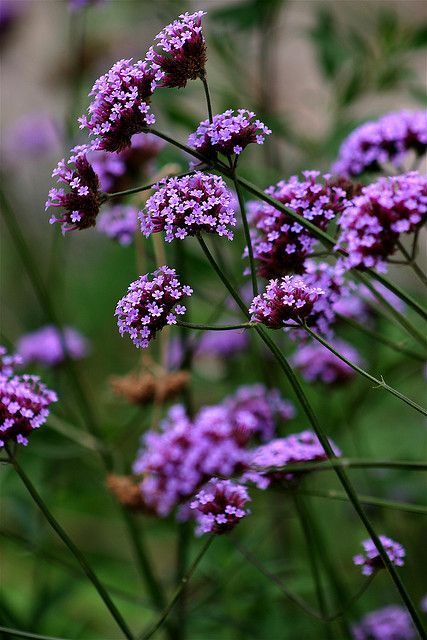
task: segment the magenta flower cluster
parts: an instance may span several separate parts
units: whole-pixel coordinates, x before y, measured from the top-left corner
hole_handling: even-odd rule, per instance
[[[22,359],[20,355],[16,354],[8,354],[6,348],[2,345],[0,345],[0,375],[7,377],[13,375],[14,369],[22,364]]]
[[[362,567],[362,574],[368,576],[372,575],[376,571],[384,567],[384,563],[372,539],[368,539],[362,542],[364,553],[355,555],[353,559],[354,564]],[[391,562],[396,566],[403,566],[406,553],[404,548],[402,545],[383,535],[380,535],[379,538]]]
[[[51,325],[47,325],[21,337],[17,344],[17,350],[24,364],[28,364],[32,363],[50,367],[54,367],[60,365],[65,359],[64,349],[60,332],[57,327]],[[63,338],[67,352],[67,356],[74,360],[79,360],[87,356],[89,352],[89,345],[88,340],[81,335],[78,331],[71,327],[65,327],[63,331]]]
[[[122,336],[128,333],[135,345],[140,348],[146,348],[155,337],[158,331],[167,325],[176,324],[176,316],[185,313],[186,307],[177,303],[186,296],[191,296],[193,290],[187,285],[181,285],[176,275],[176,270],[163,265],[153,273],[144,275],[129,285],[128,293],[118,302],[115,313],[117,320],[119,331]]]
[[[319,381],[325,384],[341,384],[347,382],[355,376],[355,371],[348,365],[329,350],[319,343],[312,343],[299,347],[292,359],[292,363],[299,370],[306,381],[311,382]],[[360,366],[362,364],[359,354],[356,349],[344,341],[336,339],[332,342],[332,346],[342,355],[354,363]]]
[[[379,610],[373,611],[363,617],[357,625],[353,625],[352,629],[352,633],[354,640],[415,640],[417,635],[410,616],[406,608],[398,605],[390,605]]]
[[[231,109],[221,114],[214,115],[212,124],[209,120],[202,121],[195,132],[190,135],[188,139],[188,144],[207,157],[213,157],[217,152],[226,155],[239,155],[245,147],[252,143],[264,144],[265,136],[271,134],[271,130],[255,116],[254,112],[243,109],[238,109],[237,114]]]
[[[176,238],[181,239],[201,232],[214,233],[232,240],[234,235],[229,228],[236,225],[232,193],[228,190],[223,179],[215,175],[196,172],[195,174],[181,177],[174,177],[160,181],[156,187],[155,193],[148,199],[145,209],[140,213],[141,229],[146,237],[161,231],[165,231],[165,240],[169,242]]]
[[[235,330],[204,332],[200,340],[196,346],[194,353],[195,357],[211,357],[226,358],[237,354],[243,351],[247,348],[249,341],[247,332],[241,329],[235,329]]]
[[[307,229],[284,212],[280,211],[271,204],[259,201],[248,202],[249,221],[254,231],[252,241],[254,257],[257,263],[257,274],[267,278],[272,278],[292,273],[302,273],[304,269],[304,260],[312,252],[316,239]],[[329,173],[320,178],[320,171],[305,171],[303,181],[294,176],[286,181],[282,180],[275,185],[267,188],[265,193],[292,210],[322,230],[326,229],[331,220],[341,213],[348,204],[346,191],[332,181]],[[249,254],[246,247],[245,255]]]
[[[49,413],[49,405],[57,400],[56,392],[50,390],[41,382],[39,377],[25,374],[21,376],[16,375],[13,369],[19,362],[19,358],[8,356],[3,347],[0,352],[0,448],[10,441],[24,445],[28,445],[28,438],[32,431],[43,425]]]
[[[324,292],[321,288],[309,286],[302,278],[295,276],[285,276],[284,278],[272,280],[267,284],[265,292],[257,296],[253,300],[249,310],[253,322],[261,323],[273,329],[283,328],[288,323],[300,323],[308,317],[313,309],[313,306]]]
[[[97,224],[97,229],[111,239],[116,241],[123,246],[127,246],[133,243],[135,234],[137,231],[138,210],[131,205],[117,204],[108,208],[99,216]]]
[[[130,59],[122,59],[115,63],[111,69],[104,75],[97,79],[89,95],[95,97],[88,109],[88,116],[84,115],[79,120],[81,129],[87,129],[94,139],[92,145],[93,149],[113,152],[120,151],[131,145],[131,139],[133,135],[139,133],[155,122],[155,117],[150,111],[150,98],[156,86],[154,80],[155,72],[149,69],[147,63],[140,61],[134,62]]]
[[[214,478],[200,491],[190,503],[190,509],[195,511],[195,516],[197,524],[196,534],[201,535],[206,533],[223,534],[230,531],[246,516],[250,513],[245,507],[246,503],[251,500],[248,493],[247,489],[243,486],[227,480],[221,480]]]
[[[357,176],[366,171],[373,172],[381,171],[389,163],[398,168],[405,159],[408,152],[412,150],[418,156],[422,155],[427,148],[427,111],[410,111],[406,110],[387,114],[375,121],[366,123],[355,129],[343,143],[339,152],[338,158],[332,168],[333,172],[340,175],[351,177]]]
[[[186,86],[188,80],[193,80],[203,75],[207,57],[206,46],[202,31],[202,17],[207,14],[203,11],[198,11],[192,14],[186,13],[179,16],[177,20],[166,26],[155,38],[158,42],[156,48],[151,46],[146,55],[146,60],[150,67],[155,73],[156,83],[160,86],[172,88],[176,87],[181,88]]]
[[[89,148],[86,144],[73,147],[72,154],[67,162],[61,159],[51,176],[57,178],[59,184],[64,184],[67,188],[53,188],[49,191],[49,195],[46,205],[46,209],[52,207],[62,209],[59,217],[52,215],[50,219],[51,224],[57,222],[61,223],[63,232],[87,228],[95,225],[101,202],[101,195],[99,189],[99,180],[88,160],[87,155]]]
[[[383,272],[386,268],[385,262],[395,251],[400,234],[414,232],[426,217],[427,209],[427,178],[415,171],[395,177],[383,178],[363,188],[361,195],[355,197],[350,205],[343,213],[338,223],[341,230],[337,247],[347,251],[348,257],[344,258],[344,263],[347,268],[357,267],[361,269],[375,267]]]

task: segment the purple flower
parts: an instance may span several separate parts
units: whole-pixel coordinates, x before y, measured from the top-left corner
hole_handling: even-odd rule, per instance
[[[107,192],[116,192],[125,190],[130,187],[141,174],[150,174],[153,169],[152,165],[153,161],[158,155],[165,145],[164,141],[152,134],[146,133],[140,133],[134,135],[131,139],[131,145],[118,153],[114,153],[106,151],[91,151],[88,155],[88,159],[99,179],[102,191]]]
[[[299,323],[307,318],[313,309],[313,306],[320,296],[324,294],[324,291],[318,287],[312,287],[306,284],[302,278],[294,276],[286,276],[282,279],[270,280],[264,293],[255,297],[249,309],[252,321],[264,324],[270,328],[277,329],[284,327],[288,321]]]
[[[155,117],[150,112],[149,100],[156,86],[154,80],[154,71],[150,70],[145,62],[139,61],[133,63],[131,59],[122,59],[114,64],[110,70],[96,81],[89,95],[95,97],[88,109],[89,117],[83,115],[79,120],[81,129],[87,129],[94,138],[92,149],[114,152],[121,151],[131,145],[131,139],[133,135],[141,132],[147,127],[155,122]]]
[[[45,208],[54,207],[63,209],[61,217],[51,216],[50,224],[57,222],[61,223],[63,233],[68,231],[84,229],[95,225],[101,202],[101,195],[99,191],[99,181],[87,158],[88,145],[74,147],[69,161],[61,160],[51,176],[58,178],[58,183],[66,185],[69,189],[59,188],[51,188]]]
[[[276,468],[293,464],[327,460],[327,454],[314,432],[304,431],[297,434],[292,434],[284,438],[279,438],[259,447],[252,452],[250,463],[250,470],[243,476],[242,480],[254,482],[261,489],[267,488],[272,481],[293,480],[296,475]],[[333,442],[329,440],[331,446],[337,456],[342,454]]]
[[[355,376],[354,370],[320,343],[311,343],[304,346],[300,347],[294,355],[292,361],[295,367],[300,370],[305,380],[309,382],[318,381],[327,384],[340,384],[348,381]],[[357,351],[349,344],[341,340],[334,340],[332,344],[344,357],[358,365],[362,363]]]
[[[151,46],[145,59],[156,74],[156,81],[160,87],[185,87],[188,80],[193,80],[204,75],[204,70],[207,58],[206,46],[202,31],[202,17],[207,14],[203,11],[198,11],[192,14],[186,13],[179,16],[177,20],[165,27],[156,37],[158,50]]]
[[[427,594],[425,594],[422,598],[420,602],[420,608],[423,612],[427,613]]]
[[[27,334],[20,338],[17,345],[17,351],[25,364],[34,363],[52,367],[60,365],[65,359],[65,355],[59,330],[54,325],[47,325],[31,333]],[[89,343],[81,334],[71,327],[65,327],[63,333],[68,356],[75,361],[86,357],[89,351]]]
[[[200,232],[215,233],[233,240],[233,234],[228,227],[237,225],[232,204],[232,194],[227,188],[222,178],[218,176],[197,172],[193,175],[163,179],[157,184],[155,193],[148,199],[145,210],[140,213],[141,227],[143,234],[147,237],[156,232],[165,231],[165,238],[168,243],[176,238],[182,239]]]
[[[353,559],[354,564],[362,567],[362,574],[368,576],[372,575],[376,571],[384,567],[383,561],[372,539],[368,539],[362,542],[362,545],[364,549],[364,554],[359,554],[354,556]],[[391,562],[396,566],[403,566],[406,553],[404,547],[400,544],[381,534],[379,538]]]
[[[116,241],[123,246],[127,246],[133,243],[135,234],[137,230],[137,224],[138,212],[136,208],[130,205],[118,204],[106,209],[98,218],[97,229],[108,237]]]
[[[127,294],[118,302],[115,313],[118,318],[119,331],[122,336],[128,332],[135,346],[144,348],[148,347],[150,341],[155,338],[158,331],[168,324],[176,324],[176,316],[185,313],[186,307],[178,303],[183,297],[192,295],[192,290],[189,286],[181,284],[176,276],[175,270],[164,265],[153,273],[140,276],[138,280],[130,284]]]
[[[248,345],[248,335],[243,329],[234,329],[233,330],[204,332],[196,348],[195,355],[198,357],[212,356],[222,358],[228,358],[244,351]]]
[[[390,605],[382,609],[374,611],[364,616],[358,624],[352,627],[352,633],[354,640],[414,640],[417,636],[411,618],[406,608],[396,605]]]
[[[11,368],[16,362],[5,359],[5,354],[2,348],[1,358],[3,362],[0,375],[0,448],[10,441],[24,445],[28,445],[28,437],[31,432],[44,424],[49,413],[49,405],[57,400],[56,393],[48,389],[40,380],[38,376],[25,375],[21,376],[13,375]]]
[[[346,176],[357,176],[366,171],[374,172],[381,171],[384,164],[391,163],[394,167],[399,167],[407,154],[411,149],[419,156],[423,154],[427,147],[427,111],[402,111],[384,115],[379,120],[366,123],[355,129],[343,143],[339,152],[339,156],[332,169],[334,173]]]
[[[19,162],[28,157],[37,159],[43,156],[58,150],[60,147],[60,128],[53,118],[48,113],[30,113],[21,117],[11,125],[5,136],[5,144],[8,156],[14,162]]]
[[[0,376],[8,377],[12,376],[16,367],[22,364],[22,359],[20,355],[16,354],[8,355],[5,347],[0,344]]]
[[[201,535],[206,533],[223,534],[230,531],[246,516],[250,513],[248,509],[245,509],[245,505],[250,499],[247,489],[243,486],[227,480],[221,480],[214,478],[196,495],[194,500],[190,504],[190,508],[196,512],[195,516],[197,523],[196,535]]]
[[[239,155],[248,144],[252,143],[263,144],[266,135],[272,134],[266,125],[256,118],[255,113],[244,109],[237,109],[237,116],[233,110],[228,110],[221,114],[215,115],[211,124],[209,120],[202,121],[195,132],[188,137],[188,144],[193,147],[207,157],[215,156],[217,152],[227,155]]]
[[[341,230],[337,245],[338,248],[344,248],[349,255],[342,260],[347,268],[357,267],[361,269],[374,267],[381,271],[386,271],[385,260],[394,253],[401,233],[410,233],[418,228],[426,216],[427,210],[427,178],[415,171],[395,177],[381,178],[376,182],[362,189],[361,195],[355,197],[352,203],[343,213],[338,223]]]
[[[316,241],[310,232],[288,215],[280,211],[270,204],[259,201],[248,202],[249,221],[253,229],[252,238],[254,257],[257,263],[258,274],[267,278],[282,276],[291,273],[302,273],[304,269],[304,260],[312,251]],[[325,174],[319,181],[320,171],[304,171],[304,181],[295,176],[286,181],[281,181],[265,190],[265,193],[282,203],[324,231],[336,215],[340,214],[348,203],[345,190],[331,181],[330,176]],[[249,255],[246,247],[245,255]]]

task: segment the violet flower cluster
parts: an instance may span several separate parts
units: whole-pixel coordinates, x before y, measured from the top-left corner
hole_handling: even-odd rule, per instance
[[[194,352],[195,357],[212,357],[225,358],[233,356],[242,352],[247,348],[249,341],[247,333],[241,329],[232,329],[234,330],[204,332]]]
[[[272,280],[267,284],[265,292],[257,296],[253,300],[249,310],[253,322],[261,323],[272,329],[277,329],[285,327],[287,323],[294,322],[300,323],[306,319],[312,311],[315,303],[324,292],[321,288],[309,286],[302,278],[295,276],[285,276],[284,278]]]
[[[427,209],[427,178],[416,172],[412,172],[399,176],[379,179],[378,181],[363,188],[361,195],[355,197],[338,222],[341,232],[336,247],[347,250],[348,256],[342,260],[347,268],[376,268],[380,271],[386,271],[386,259],[395,252],[400,234],[414,232],[426,217]]]
[[[201,232],[214,233],[232,240],[234,236],[229,226],[236,226],[236,220],[233,204],[234,200],[223,179],[215,175],[196,172],[195,174],[181,177],[174,177],[162,180],[157,184],[155,193],[148,199],[145,209],[140,213],[141,229],[146,237],[161,231],[165,231],[165,240],[169,242],[176,238],[181,239]]]
[[[362,567],[362,574],[367,576],[371,575],[378,570],[384,567],[384,563],[372,539],[368,539],[362,542],[364,553],[355,555],[353,559],[354,564]],[[396,566],[403,566],[406,552],[402,545],[383,535],[380,535],[379,538],[391,562]]]
[[[350,177],[359,175],[366,171],[373,172],[381,171],[385,165],[389,163],[398,168],[405,159],[406,154],[411,150],[418,156],[422,155],[427,149],[427,111],[411,111],[405,110],[384,115],[376,121],[366,123],[357,128],[344,141],[339,152],[338,158],[332,168],[334,173]]]
[[[43,425],[49,413],[49,405],[57,400],[56,392],[48,389],[41,381],[39,377],[25,374],[21,376],[16,375],[13,369],[19,362],[18,358],[7,355],[3,347],[0,351],[0,448],[4,447],[9,441],[24,445],[28,445],[28,438],[32,431]]]
[[[231,109],[221,114],[214,115],[212,124],[209,120],[202,121],[195,132],[188,137],[188,144],[207,157],[212,157],[219,153],[226,155],[239,155],[250,143],[264,144],[265,136],[271,134],[271,130],[255,116],[255,113],[244,109],[238,109],[237,114]]]
[[[292,273],[302,273],[304,269],[304,260],[312,251],[317,240],[306,228],[286,214],[267,202],[251,201],[248,205],[248,218],[253,230],[252,237],[253,254],[257,264],[257,271],[260,276],[272,278]],[[341,213],[348,204],[346,191],[332,181],[329,174],[320,177],[320,171],[305,171],[303,180],[299,180],[297,176],[293,176],[287,181],[283,180],[265,190],[266,194],[277,200],[322,230],[326,229],[331,220]],[[244,255],[248,255],[247,247]]]
[[[17,351],[21,358],[24,364],[38,364],[50,367],[54,367],[60,365],[66,358],[60,333],[57,327],[51,325],[47,325],[21,337],[17,344]],[[63,338],[67,352],[67,357],[76,360],[82,359],[88,355],[89,349],[89,342],[78,331],[70,327],[65,327],[63,331]]]
[[[68,161],[61,160],[51,175],[58,178],[58,184],[64,184],[67,188],[52,188],[49,192],[46,208],[54,207],[62,210],[58,217],[51,215],[50,224],[60,222],[63,233],[68,231],[84,229],[95,225],[101,202],[101,195],[99,189],[99,180],[88,160],[87,155],[89,149],[87,145],[75,146]]]
[[[59,125],[50,114],[43,112],[35,112],[26,114],[15,121],[7,131],[4,136],[7,155],[7,159],[13,163],[20,162],[25,158],[38,159],[42,156],[46,156],[59,150],[60,146],[61,130]]]
[[[186,13],[180,15],[177,20],[166,26],[155,38],[158,42],[157,47],[150,47],[146,55],[146,61],[155,74],[155,79],[158,86],[174,88],[172,87],[184,88],[189,80],[194,80],[199,77],[203,77],[207,56],[206,45],[202,31],[202,17],[207,14],[203,11],[198,11],[192,14]]]
[[[190,509],[195,511],[195,516],[197,524],[196,535],[201,535],[206,533],[223,534],[230,531],[246,516],[250,513],[245,507],[246,503],[251,500],[247,490],[244,486],[234,483],[228,480],[221,480],[214,478],[200,491],[190,503]]]
[[[8,354],[6,348],[2,345],[0,345],[0,375],[7,377],[12,376],[15,368],[22,364],[22,359],[20,355],[16,354]]]
[[[350,381],[355,375],[355,371],[323,345],[318,343],[309,343],[298,348],[292,359],[293,365],[301,372],[304,379],[309,382],[319,381],[325,384],[340,384]],[[349,344],[342,340],[335,339],[331,345],[341,354],[349,360],[360,366],[362,363],[359,354],[356,349]]]
[[[352,633],[354,640],[414,640],[417,635],[410,616],[406,608],[398,605],[389,605],[379,610],[373,611],[363,617],[357,625],[353,625],[352,629]]]
[[[127,294],[118,302],[115,313],[120,334],[129,334],[134,344],[139,348],[146,348],[155,337],[158,331],[167,325],[176,324],[176,316],[184,314],[186,310],[185,306],[177,303],[186,296],[191,296],[193,290],[187,285],[181,285],[176,275],[176,270],[164,265],[154,272],[140,277],[129,285]]]
[[[131,139],[133,135],[139,133],[155,122],[155,117],[150,111],[150,99],[156,85],[154,80],[155,72],[149,69],[147,63],[142,61],[133,62],[132,59],[122,59],[115,63],[107,73],[97,79],[89,95],[94,97],[88,109],[88,116],[84,115],[79,119],[81,129],[87,129],[93,138],[92,149],[114,152],[121,151],[131,145]]]
[[[98,231],[104,234],[111,239],[123,246],[128,246],[133,243],[135,234],[137,230],[138,209],[130,205],[118,204],[105,209],[102,214],[98,217],[97,227]]]

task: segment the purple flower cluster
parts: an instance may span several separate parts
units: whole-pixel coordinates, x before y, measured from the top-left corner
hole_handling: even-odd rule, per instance
[[[176,238],[182,239],[200,232],[215,233],[233,240],[233,235],[229,227],[237,225],[233,205],[233,196],[227,188],[223,179],[218,176],[197,172],[192,175],[164,179],[157,184],[155,193],[148,199],[145,210],[140,213],[141,228],[144,235],[148,237],[153,233],[165,231],[165,241],[169,242]]]
[[[135,234],[137,230],[137,226],[138,212],[136,208],[130,205],[118,204],[108,208],[99,216],[97,224],[97,229],[108,237],[116,241],[123,246],[127,246],[133,243]]]
[[[427,215],[427,178],[416,172],[411,172],[400,176],[379,179],[378,181],[363,188],[361,195],[355,197],[350,205],[343,213],[338,223],[341,231],[337,246],[346,250],[349,255],[343,260],[347,268],[357,267],[362,269],[375,267],[379,270],[385,271],[385,260],[394,253],[400,233],[412,233],[420,224]]]
[[[230,531],[246,516],[250,513],[245,507],[246,503],[251,500],[245,487],[227,480],[221,480],[214,478],[196,495],[194,500],[190,504],[190,508],[196,512],[195,516],[197,523],[196,535],[201,535],[207,533],[222,534]]]
[[[84,115],[79,120],[81,129],[87,129],[94,140],[92,145],[93,149],[113,152],[120,151],[130,146],[132,136],[155,122],[155,117],[150,112],[150,98],[156,86],[154,80],[155,72],[149,69],[147,63],[140,61],[134,62],[130,59],[122,59],[114,64],[112,68],[104,75],[97,79],[89,95],[95,97],[88,109],[88,117]]]
[[[204,332],[199,342],[196,347],[195,354],[196,357],[213,356],[213,357],[226,358],[232,356],[245,350],[248,345],[248,335],[243,329],[234,329],[233,330]]]
[[[17,345],[17,351],[25,364],[34,363],[50,367],[58,366],[65,360],[65,356],[60,333],[58,329],[52,325],[48,325],[21,337]],[[63,333],[68,357],[74,360],[78,360],[86,357],[89,351],[89,343],[81,334],[71,327],[65,327]]]
[[[55,392],[50,390],[41,382],[39,377],[27,375],[18,376],[14,374],[13,368],[19,363],[19,358],[12,356],[7,356],[3,346],[0,350],[0,448],[5,446],[7,442],[12,441],[24,445],[28,445],[28,437],[32,430],[39,428],[46,420],[49,413],[48,405],[58,400]]]
[[[366,123],[355,129],[343,143],[339,152],[339,156],[332,169],[334,173],[350,177],[359,175],[366,171],[372,172],[381,171],[383,165],[390,163],[396,167],[400,165],[408,152],[412,150],[418,155],[422,155],[427,148],[427,111],[402,111],[386,114],[376,121]]]
[[[217,152],[227,155],[239,155],[247,145],[252,143],[263,144],[266,135],[271,134],[271,130],[266,125],[256,118],[255,113],[244,109],[237,109],[237,116],[233,110],[228,110],[221,114],[214,115],[212,124],[209,120],[202,121],[195,132],[190,135],[188,139],[188,144],[207,157],[213,157]]]
[[[306,319],[313,310],[313,306],[324,292],[321,288],[309,286],[302,278],[295,276],[286,276],[282,279],[270,280],[264,293],[255,297],[249,309],[252,321],[264,324],[270,328],[275,329],[283,328],[287,322],[300,322]]]
[[[354,377],[355,373],[353,369],[321,344],[317,343],[311,343],[299,348],[293,357],[292,361],[295,367],[300,370],[305,380],[309,382],[319,381],[326,384],[342,384]],[[357,351],[349,344],[341,340],[334,340],[333,345],[339,353],[357,365],[361,365],[361,360]]]
[[[176,270],[163,265],[153,273],[142,276],[137,280],[130,284],[127,294],[118,302],[115,313],[118,318],[119,333],[123,336],[125,332],[129,334],[136,347],[147,348],[150,341],[155,338],[158,331],[168,324],[176,324],[176,315],[181,315],[185,313],[186,307],[178,303],[183,297],[192,295],[192,289],[186,285],[181,285],[176,275]]]
[[[99,179],[102,191],[112,193],[124,190],[130,187],[134,181],[141,173],[148,174],[152,172],[152,164],[154,160],[158,155],[165,145],[164,141],[150,133],[139,133],[132,136],[130,146],[117,153],[113,153],[106,151],[93,151],[88,154],[88,159]]]
[[[28,158],[32,158],[37,159],[52,153],[60,149],[60,142],[61,132],[58,124],[48,113],[30,113],[21,117],[10,127],[5,135],[5,145],[7,152],[7,158],[14,162],[19,162],[23,159]]]
[[[362,567],[362,574],[368,576],[372,575],[376,571],[384,567],[383,561],[372,539],[369,539],[362,542],[362,545],[364,549],[364,554],[358,554],[353,557],[354,564]],[[403,566],[406,553],[404,547],[400,544],[381,534],[379,538],[391,562],[396,566]]]
[[[352,633],[354,640],[414,640],[417,636],[410,616],[406,608],[396,605],[390,605],[379,610],[374,611],[364,616],[358,624],[352,627]]]
[[[291,273],[302,273],[304,269],[304,260],[312,251],[316,240],[308,230],[285,213],[276,209],[273,205],[259,201],[248,202],[249,221],[254,230],[252,242],[254,257],[258,265],[258,274],[269,279]],[[265,190],[265,193],[272,197],[324,231],[331,220],[343,211],[348,202],[345,189],[333,183],[328,174],[319,179],[320,174],[317,170],[303,172],[304,180],[300,180],[295,175],[286,181],[281,181]],[[246,247],[245,255],[249,254]]]
[[[95,225],[101,202],[101,195],[99,189],[99,180],[87,159],[88,145],[82,145],[74,148],[69,161],[61,160],[51,175],[58,178],[58,183],[68,186],[68,191],[61,187],[51,189],[46,204],[46,208],[53,207],[63,209],[61,217],[51,216],[50,224],[57,222],[61,223],[63,232],[87,228]]]
[[[193,80],[204,75],[204,70],[207,58],[206,46],[202,31],[202,17],[207,14],[203,11],[198,11],[192,14],[186,13],[179,16],[177,20],[166,26],[155,38],[158,42],[158,50],[151,46],[147,53],[146,60],[156,75],[156,81],[159,86],[184,88],[189,80]]]

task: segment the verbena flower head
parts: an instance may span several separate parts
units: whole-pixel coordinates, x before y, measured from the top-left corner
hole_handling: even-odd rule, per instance
[[[123,246],[127,246],[133,243],[135,234],[137,230],[137,226],[138,212],[136,208],[130,205],[118,204],[105,209],[98,219],[97,225],[97,229],[111,239],[116,241]]]
[[[406,155],[411,149],[418,155],[422,155],[427,148],[427,111],[410,111],[406,110],[387,114],[376,121],[366,123],[355,129],[343,143],[339,152],[338,158],[332,168],[334,173],[346,176],[357,176],[366,171],[373,172],[381,171],[383,165],[390,163],[397,168],[404,160]]]
[[[16,354],[8,354],[6,348],[2,345],[0,345],[0,376],[4,376],[8,377],[13,375],[15,368],[21,364],[22,364],[22,359],[20,355]]]
[[[326,384],[342,384],[352,379],[355,375],[355,371],[348,365],[335,355],[329,349],[318,343],[311,343],[299,348],[292,358],[292,362],[297,369],[301,371],[302,375],[306,381],[310,382],[319,381]],[[335,339],[332,343],[336,350],[349,360],[361,366],[361,360],[358,351],[344,341]]]
[[[221,480],[214,478],[196,495],[194,500],[190,504],[190,508],[195,511],[195,516],[197,523],[196,535],[201,535],[206,533],[223,534],[230,531],[246,516],[250,513],[248,509],[245,509],[245,505],[250,499],[247,489],[243,486],[227,480]]]
[[[168,25],[156,36],[157,48],[151,47],[147,53],[146,58],[150,66],[156,73],[156,81],[160,86],[181,88],[186,86],[188,80],[194,80],[199,77],[203,76],[207,58],[206,45],[202,31],[202,17],[207,14],[203,11],[198,11],[192,14],[186,13],[180,15],[177,20]]]
[[[195,132],[189,135],[188,144],[200,152],[207,157],[211,157],[219,153],[227,155],[239,155],[248,144],[254,143],[263,144],[266,135],[271,134],[271,130],[266,125],[256,118],[255,113],[244,109],[238,109],[237,113],[230,109],[221,114],[215,115],[211,124],[209,120],[202,121]]]
[[[45,208],[53,207],[61,209],[59,216],[51,215],[50,224],[60,222],[63,232],[88,228],[95,225],[101,202],[101,195],[99,189],[99,181],[87,158],[88,146],[83,145],[73,148],[69,161],[61,160],[51,175],[58,178],[58,184],[64,184],[66,188],[51,188]]]
[[[49,412],[48,406],[57,400],[56,392],[50,390],[41,382],[39,377],[27,375],[17,376],[10,369],[11,363],[6,361],[6,367],[2,366],[0,377],[0,448],[10,441],[24,445],[28,445],[28,437],[34,429],[39,428],[45,422]]]
[[[300,322],[306,319],[310,314],[315,303],[324,292],[321,288],[308,286],[302,278],[295,276],[286,276],[280,279],[270,280],[264,293],[255,297],[249,309],[252,321],[264,324],[270,328],[277,329],[284,327],[289,321],[296,322]]]
[[[354,564],[362,567],[362,574],[368,576],[372,575],[376,571],[384,567],[384,563],[372,539],[369,539],[362,542],[364,553],[353,556],[353,560]],[[391,562],[396,566],[403,566],[406,553],[404,547],[400,544],[381,534],[379,538]]]
[[[338,223],[341,230],[337,246],[346,250],[349,255],[342,260],[347,268],[357,267],[361,269],[374,267],[382,271],[386,270],[385,260],[394,253],[400,234],[414,232],[425,218],[427,211],[427,178],[415,171],[395,177],[381,178],[363,189],[361,195],[355,197],[352,203],[343,213]]]
[[[229,227],[237,225],[233,205],[233,196],[227,188],[223,179],[218,176],[197,172],[192,175],[164,179],[157,184],[155,193],[148,199],[145,209],[140,214],[141,228],[144,235],[148,237],[153,233],[165,231],[165,240],[169,242],[176,238],[182,239],[200,232],[214,233],[226,237],[231,240],[234,236]]]
[[[34,363],[50,367],[58,366],[65,360],[65,356],[61,336],[59,331],[54,325],[48,325],[21,337],[17,345],[17,351],[25,364]],[[87,356],[89,351],[89,342],[79,332],[69,326],[63,329],[63,335],[68,357],[74,360],[78,360]]]
[[[258,274],[267,278],[282,276],[291,273],[302,273],[304,269],[304,260],[312,251],[317,239],[308,230],[285,213],[268,203],[259,201],[248,202],[249,221],[253,230],[253,249]],[[282,180],[275,185],[267,188],[264,192],[323,230],[326,229],[330,221],[340,214],[348,203],[345,190],[331,180],[328,174],[321,177],[319,171],[305,171],[301,180],[295,175],[286,181]],[[249,255],[246,247],[245,255]]]
[[[99,179],[102,191],[107,192],[116,192],[125,190],[133,185],[135,180],[142,175],[150,174],[153,170],[153,162],[165,145],[164,141],[150,133],[139,133],[132,136],[130,146],[119,152],[97,151],[93,151],[88,154],[88,159]]]
[[[417,635],[410,616],[406,608],[398,605],[390,605],[379,610],[374,611],[364,616],[357,625],[353,625],[352,629],[352,633],[354,640],[414,640]]]
[[[225,358],[230,357],[245,351],[248,346],[249,341],[247,333],[241,329],[232,329],[234,330],[204,332],[199,342],[196,347],[195,352],[195,357],[212,357]]]
[[[185,297],[192,295],[192,289],[186,285],[181,285],[176,275],[176,271],[167,266],[162,266],[153,273],[142,276],[130,285],[127,294],[118,302],[115,313],[117,319],[120,335],[129,334],[135,346],[144,348],[148,347],[149,343],[164,326],[176,323],[176,316],[185,313],[187,307],[177,303]]]
[[[5,135],[5,145],[7,153],[7,159],[13,163],[20,162],[26,158],[37,159],[42,156],[46,156],[60,149],[61,130],[58,124],[49,114],[42,112],[33,112],[20,117],[7,131]]]
[[[94,138],[92,148],[111,152],[120,151],[130,146],[132,136],[155,122],[155,117],[150,112],[149,100],[155,88],[154,76],[155,72],[149,69],[147,63],[140,61],[134,62],[130,59],[122,59],[114,64],[110,70],[96,81],[89,95],[95,97],[88,109],[88,116],[83,116],[79,119],[80,128],[89,130],[90,135]]]

